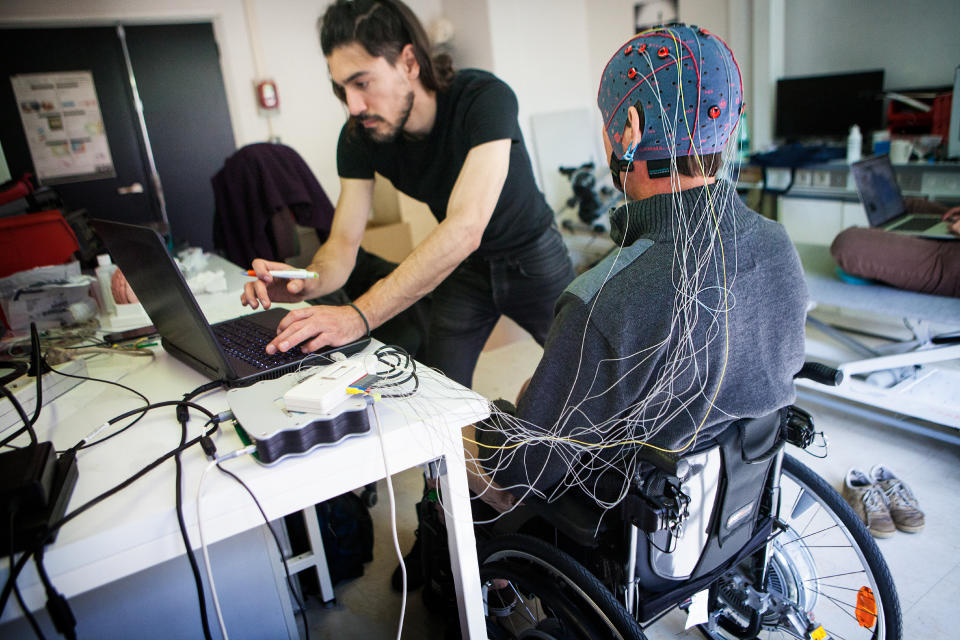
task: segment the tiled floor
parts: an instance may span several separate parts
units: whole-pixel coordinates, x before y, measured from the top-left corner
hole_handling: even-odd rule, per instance
[[[793,453],[837,488],[849,466],[867,469],[880,461],[891,468],[912,487],[927,515],[926,530],[918,535],[898,533],[891,538],[877,541],[896,582],[903,614],[905,639],[945,640],[957,637],[955,614],[960,593],[960,514],[955,496],[960,489],[960,448],[919,435],[849,417],[809,402],[804,406],[814,414],[817,424],[829,437],[829,457],[822,461],[797,451]],[[397,562],[392,546],[386,486],[380,482],[380,502],[373,511],[376,530],[375,556],[364,577],[337,587],[337,607],[330,609],[310,608],[311,637],[353,639],[395,638],[401,603],[400,597],[389,589],[389,578]],[[540,349],[530,340],[487,351],[481,356],[474,387],[487,397],[512,399],[539,359]],[[397,519],[401,548],[406,552],[412,543],[415,523],[413,505],[421,495],[422,479],[415,469],[393,478],[397,494]],[[404,638],[443,638],[443,624],[424,610],[418,591],[408,599],[403,634]],[[651,640],[701,637],[694,631],[684,632],[684,616],[676,611],[646,632]]]

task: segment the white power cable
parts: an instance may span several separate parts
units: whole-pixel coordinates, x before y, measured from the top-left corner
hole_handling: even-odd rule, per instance
[[[242,449],[237,450],[219,457],[210,462],[205,468],[198,483],[196,504],[197,512],[197,521],[202,553],[204,560],[205,570],[210,587],[219,626],[224,640],[229,640],[225,625],[212,571],[207,544],[204,536],[202,512],[201,508],[202,502],[202,490],[204,481],[210,469],[223,461],[254,453],[256,449],[256,445],[250,445]]]
[[[386,455],[386,444],[378,412],[371,397],[367,395],[367,400],[374,416],[378,435],[380,442],[390,509],[391,532],[395,551],[397,555],[402,578],[401,591],[401,605],[400,616],[396,639],[400,640],[402,632],[405,614],[407,594],[407,575],[398,538],[397,528],[395,499],[391,476]]]
[[[213,576],[206,542],[204,537],[203,528],[203,522],[201,510],[203,482],[209,470],[217,464],[218,460],[213,460],[207,465],[202,473],[198,484],[197,499],[197,519],[202,552],[204,561],[206,574],[211,591],[219,626],[224,640],[228,640],[228,636],[219,601]]]

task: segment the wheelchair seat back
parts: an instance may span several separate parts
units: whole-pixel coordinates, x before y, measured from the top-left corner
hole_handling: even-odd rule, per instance
[[[782,411],[759,418],[739,420],[731,424],[708,442],[701,443],[696,452],[684,457],[689,464],[689,471],[681,481],[682,492],[690,498],[687,516],[681,526],[645,532],[641,529],[638,539],[636,574],[640,586],[648,591],[662,591],[683,582],[698,579],[724,565],[751,541],[761,521],[763,498],[770,485],[768,477],[777,452],[782,445],[780,433]],[[636,522],[630,515],[630,501],[624,501],[625,520]],[[641,491],[652,485],[658,472],[653,471]]]

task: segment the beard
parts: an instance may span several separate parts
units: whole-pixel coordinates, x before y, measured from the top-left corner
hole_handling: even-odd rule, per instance
[[[414,100],[414,94],[411,90],[405,97],[405,103],[401,112],[395,123],[391,123],[381,116],[377,115],[369,115],[362,113],[356,116],[358,123],[362,123],[363,119],[376,119],[388,126],[384,129],[379,126],[372,128],[365,128],[363,129],[367,136],[375,142],[380,144],[393,142],[400,133],[407,122],[411,113]]]

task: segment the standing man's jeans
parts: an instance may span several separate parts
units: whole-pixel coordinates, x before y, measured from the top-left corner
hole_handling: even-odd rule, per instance
[[[424,363],[439,369],[450,378],[467,387],[471,386],[473,373],[480,353],[501,314],[510,318],[530,333],[539,344],[543,345],[553,319],[556,300],[575,275],[568,253],[558,230],[551,226],[539,238],[510,254],[483,258],[471,256],[452,272],[434,292],[429,338]]]

